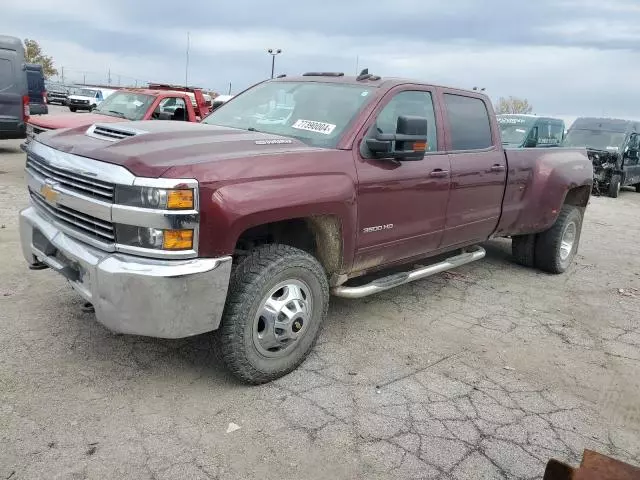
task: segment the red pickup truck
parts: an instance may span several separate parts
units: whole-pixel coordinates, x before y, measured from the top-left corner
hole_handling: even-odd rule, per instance
[[[91,125],[95,123],[113,123],[143,120],[173,120],[193,122],[199,121],[212,109],[211,98],[207,100],[200,89],[160,84],[151,84],[145,89],[120,89],[110,95],[89,113],[73,115],[50,115],[35,117],[31,117],[27,125],[27,142],[43,131]]]
[[[25,257],[31,269],[52,268],[67,278],[74,289],[94,307],[97,320],[113,331],[165,338],[184,337],[216,330],[225,363],[237,377],[251,383],[268,382],[297,368],[314,344],[327,311],[330,294],[356,299],[483,258],[485,251],[479,244],[494,237],[512,237],[515,261],[553,273],[564,273],[575,256],[593,179],[592,165],[585,150],[557,148],[504,150],[490,100],[481,93],[363,74],[356,78],[326,72],[260,82],[219,108],[200,123],[139,121],[121,125],[103,124],[42,134],[27,147],[26,172],[31,205],[20,213],[21,240]]]

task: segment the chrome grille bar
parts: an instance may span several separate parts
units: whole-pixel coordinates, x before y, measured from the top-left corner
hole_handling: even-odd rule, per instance
[[[46,178],[50,178],[58,182],[62,185],[71,190],[103,200],[113,202],[114,198],[114,185],[94,179],[90,179],[84,176],[66,170],[51,166],[34,155],[30,153],[27,157],[26,168]]]
[[[45,199],[34,191],[30,190],[30,196],[35,206],[42,211],[44,211],[55,219],[68,227],[78,230],[83,233],[92,236],[98,240],[105,241],[110,243],[115,241],[115,235],[113,225],[94,218],[66,207],[60,206],[53,206],[47,203]]]

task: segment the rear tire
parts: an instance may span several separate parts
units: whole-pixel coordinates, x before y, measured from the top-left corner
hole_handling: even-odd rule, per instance
[[[636,193],[640,193],[640,183],[639,183],[635,185],[635,187]]]
[[[533,234],[526,235],[514,236],[512,239],[512,255],[516,263],[526,267],[532,268],[535,264],[535,255],[536,235]]]
[[[77,110],[77,108],[75,107],[69,107],[70,111],[72,112],[76,112]]]
[[[326,273],[316,259],[304,251],[289,246],[276,244],[262,246],[254,250],[237,264],[231,276],[229,291],[220,329],[218,341],[224,362],[232,373],[244,382],[258,384],[269,382],[290,373],[302,363],[314,346],[327,313],[329,301],[329,290]]]
[[[619,175],[613,175],[610,182],[608,192],[608,196],[612,198],[618,198],[621,187],[621,176]]]
[[[583,219],[582,212],[579,208],[571,205],[563,205],[559,215],[552,227],[545,231],[537,235],[535,251],[535,263],[538,268],[547,272],[557,274],[564,273],[571,264],[578,249]]]

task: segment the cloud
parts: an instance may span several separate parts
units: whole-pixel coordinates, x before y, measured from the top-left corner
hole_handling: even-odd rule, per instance
[[[36,39],[74,81],[106,82],[110,70],[113,83],[145,80],[184,83],[187,37],[190,31],[189,82],[226,92],[230,81],[235,92],[270,75],[271,60],[265,50],[270,47],[284,49],[276,60],[276,71],[291,74],[312,70],[337,70],[351,74],[365,66],[382,75],[413,77],[436,83],[462,87],[483,86],[492,97],[515,95],[528,98],[538,112],[546,114],[636,116],[634,79],[640,76],[640,24],[634,20],[640,12],[638,0],[539,0],[535,2],[451,0],[445,3],[438,0],[361,0],[312,2],[237,0],[216,6],[204,0],[195,0],[181,7],[167,0],[145,1],[112,0],[110,4],[95,1],[59,0],[53,9],[48,0],[4,0],[0,32]]]

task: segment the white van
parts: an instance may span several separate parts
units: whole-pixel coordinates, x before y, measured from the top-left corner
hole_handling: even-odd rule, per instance
[[[78,110],[86,110],[91,111],[95,109],[103,100],[116,91],[112,89],[99,88],[95,87],[81,87],[73,94],[68,96],[68,104],[70,111],[75,112]]]

